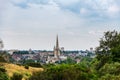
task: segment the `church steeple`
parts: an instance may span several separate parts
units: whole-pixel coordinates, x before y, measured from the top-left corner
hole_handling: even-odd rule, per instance
[[[57,34],[56,41],[56,49],[59,49],[59,45],[58,36]]]
[[[58,58],[59,58],[60,54],[59,43],[58,36],[57,34],[56,41],[56,45],[54,49],[54,56]]]

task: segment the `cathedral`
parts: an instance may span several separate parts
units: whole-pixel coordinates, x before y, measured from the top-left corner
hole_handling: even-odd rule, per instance
[[[54,50],[53,53],[55,58],[59,59],[60,57],[60,50],[59,45],[58,36],[57,34],[56,41],[56,46],[54,46]]]
[[[59,62],[68,58],[66,57],[61,55],[61,53],[59,45],[58,35],[57,34],[56,41],[56,45],[54,47],[53,52],[53,56],[52,57],[50,56],[49,55],[46,63],[54,63],[58,62],[61,63]]]

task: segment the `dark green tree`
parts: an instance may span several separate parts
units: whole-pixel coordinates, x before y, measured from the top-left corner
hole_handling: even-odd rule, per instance
[[[23,76],[23,75],[18,73],[14,73],[12,77],[11,76],[11,80],[22,80]]]
[[[7,74],[6,73],[6,72],[5,68],[0,66],[0,80],[9,80],[9,78]]]
[[[120,55],[120,49],[119,51],[120,47],[120,33],[114,30],[115,31],[108,31],[104,33],[104,35],[100,40],[100,44],[96,49],[97,57],[95,57],[99,60],[99,64],[97,65],[97,69],[100,69],[105,63],[115,61],[120,61],[119,59]]]
[[[120,33],[118,33],[118,32],[114,30],[115,31],[110,31],[104,32],[104,36],[100,39],[100,46],[96,48],[98,49],[95,50],[100,51],[102,51],[104,54],[106,51],[107,50],[111,50],[111,49],[116,47],[120,45]]]

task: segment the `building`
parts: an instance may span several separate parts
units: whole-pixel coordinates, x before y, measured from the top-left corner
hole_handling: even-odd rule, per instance
[[[53,56],[48,56],[48,61],[47,59],[46,63],[54,63],[59,62],[63,60],[67,59],[67,57],[62,55],[61,54],[60,48],[59,45],[58,35],[57,34],[56,41],[56,45],[54,47],[53,52]]]
[[[58,36],[57,34],[56,41],[56,46],[54,46],[54,49],[53,53],[55,58],[59,59],[60,55],[60,50],[59,45]]]

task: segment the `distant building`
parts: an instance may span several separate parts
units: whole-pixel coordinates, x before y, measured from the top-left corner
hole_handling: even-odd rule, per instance
[[[46,63],[52,63],[61,62],[59,61],[64,60],[68,58],[66,56],[62,56],[61,53],[61,49],[60,51],[59,44],[58,36],[57,34],[56,41],[56,45],[54,46],[53,53],[54,56],[48,56],[48,61],[47,59]]]
[[[64,51],[64,47],[61,47],[61,51],[63,52]]]
[[[53,50],[54,56],[55,58],[59,59],[60,55],[60,50],[59,45],[58,36],[57,34],[56,42],[56,46],[54,46],[54,52]]]

